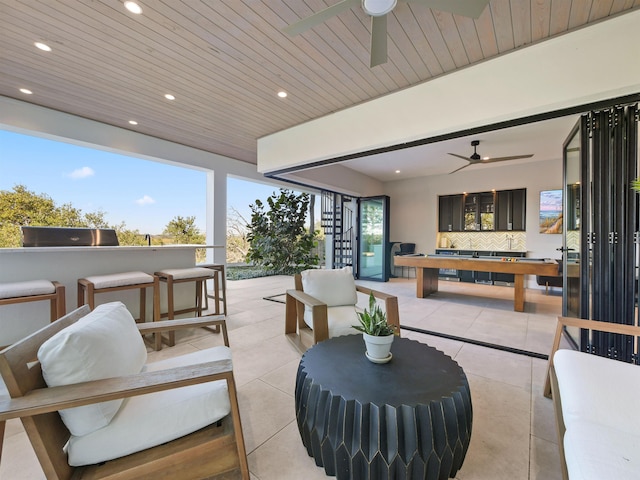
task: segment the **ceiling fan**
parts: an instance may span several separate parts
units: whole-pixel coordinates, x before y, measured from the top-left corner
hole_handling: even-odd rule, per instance
[[[387,62],[387,20],[386,15],[396,7],[398,0],[343,0],[325,9],[284,28],[284,32],[291,36],[295,36],[324,22],[330,18],[361,3],[362,9],[372,18],[371,31],[371,68]],[[399,0],[407,2],[420,3],[430,8],[472,18],[478,18],[490,0]]]
[[[478,140],[471,141],[471,145],[474,149],[474,153],[469,157],[464,156],[453,153],[448,154],[460,158],[469,162],[468,164],[461,167],[449,173],[450,174],[454,173],[458,171],[471,165],[478,164],[482,164],[498,162],[518,159],[529,158],[533,156],[533,154],[519,155],[515,156],[499,157],[492,158],[488,157],[481,157],[477,152],[477,147],[481,141]]]

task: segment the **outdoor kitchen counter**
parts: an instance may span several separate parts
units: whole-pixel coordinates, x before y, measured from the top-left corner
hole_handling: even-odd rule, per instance
[[[32,247],[0,249],[0,282],[13,282],[40,279],[57,280],[65,286],[67,312],[75,309],[77,301],[77,279],[88,276],[133,271],[152,273],[161,269],[194,267],[195,261],[195,250],[199,248],[224,248],[216,245],[169,245],[165,246],[118,246]],[[44,326],[49,321],[49,302],[32,302],[5,306],[0,309],[0,345],[6,345],[35,331]],[[134,317],[138,317],[139,301],[138,291],[131,290],[99,294],[98,303],[119,300],[127,305]],[[176,285],[176,305],[193,303],[193,284]],[[150,321],[152,309],[152,296],[149,292],[147,296],[147,317]],[[161,286],[161,299],[162,311],[166,311],[166,290]]]

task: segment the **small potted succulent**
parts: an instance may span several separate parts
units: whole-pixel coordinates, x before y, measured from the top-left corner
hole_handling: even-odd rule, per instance
[[[371,361],[375,363],[387,363],[392,357],[390,350],[395,335],[396,327],[387,322],[386,314],[377,303],[372,292],[369,297],[369,310],[365,308],[363,312],[357,312],[359,324],[352,327],[363,333],[363,337],[366,347],[366,357]]]

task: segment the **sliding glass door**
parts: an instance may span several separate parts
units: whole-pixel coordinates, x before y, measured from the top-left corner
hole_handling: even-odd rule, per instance
[[[389,207],[390,201],[388,196],[378,196],[374,197],[360,198],[359,203],[358,228],[358,279],[388,282],[390,269],[389,248]]]

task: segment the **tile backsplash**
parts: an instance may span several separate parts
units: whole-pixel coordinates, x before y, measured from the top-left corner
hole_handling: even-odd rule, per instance
[[[436,248],[450,248],[470,250],[501,251],[507,251],[511,250],[518,251],[526,251],[526,232],[518,231],[512,232],[438,232],[437,237]]]

